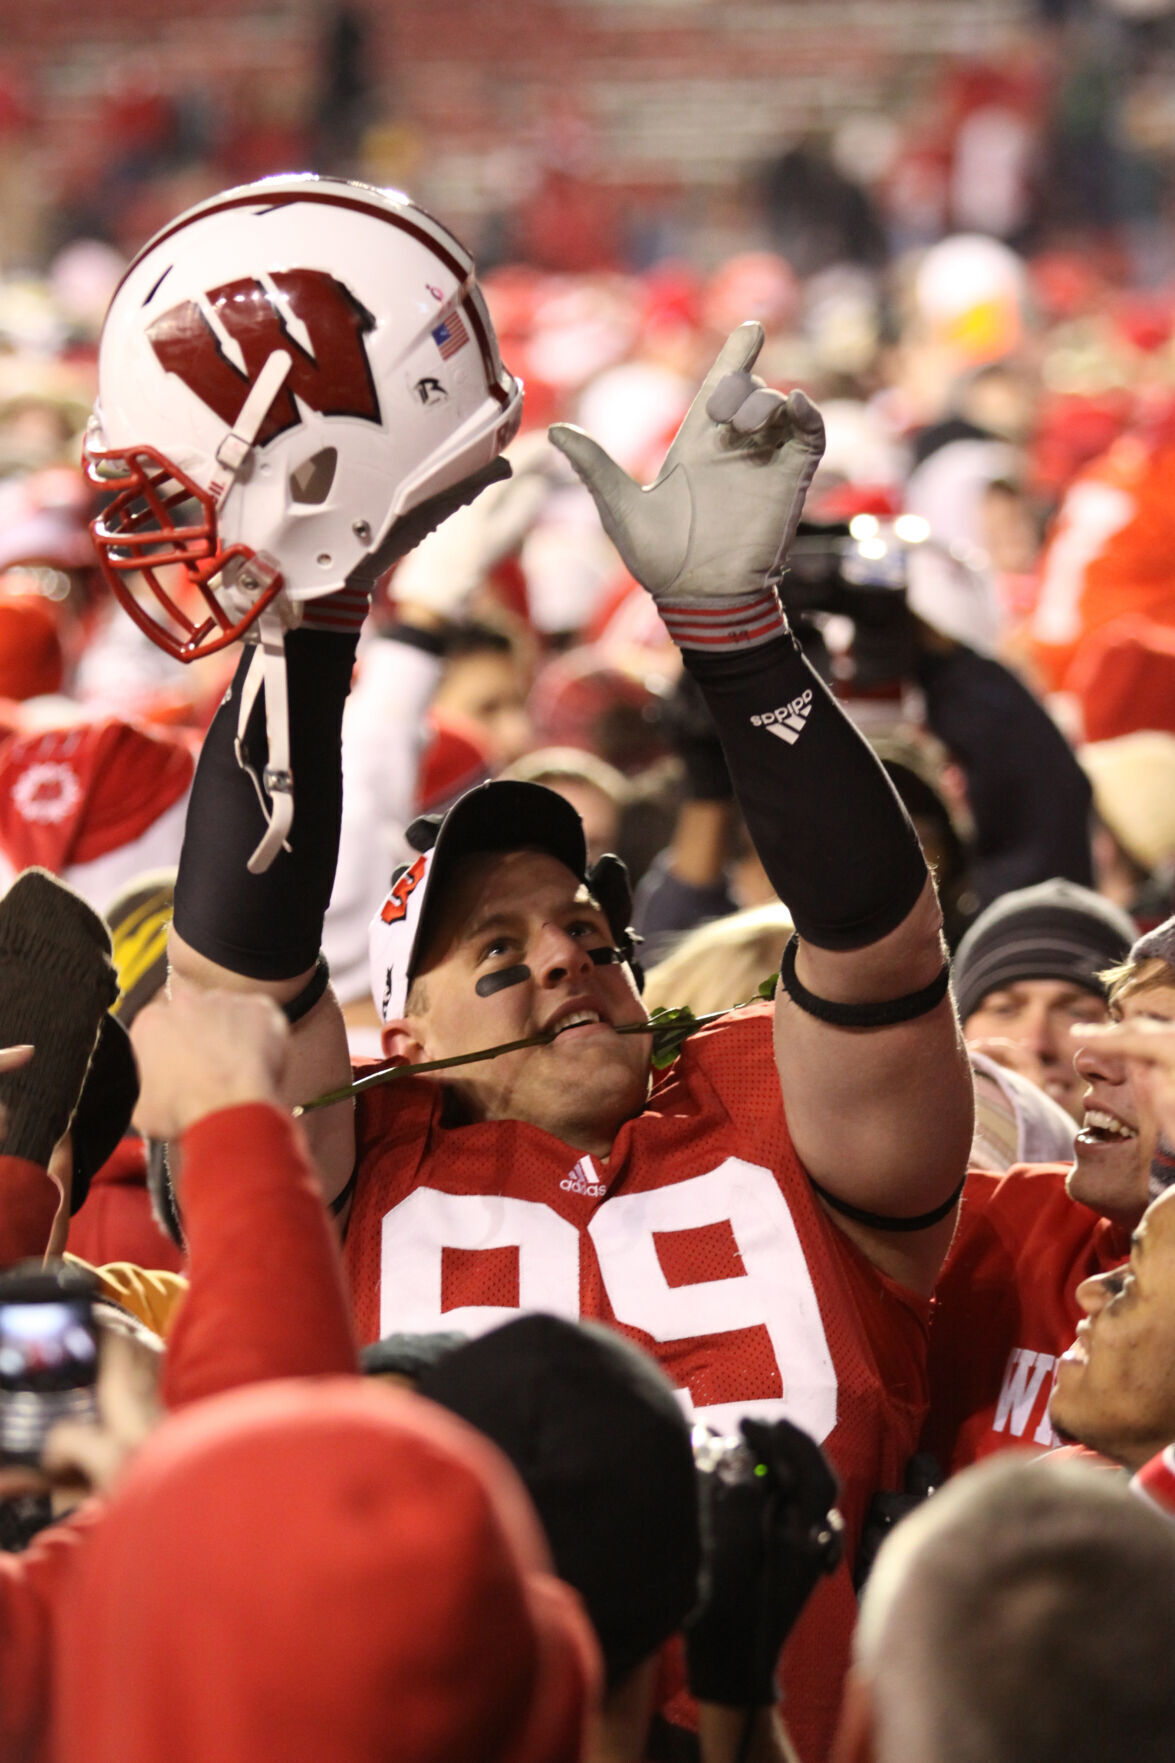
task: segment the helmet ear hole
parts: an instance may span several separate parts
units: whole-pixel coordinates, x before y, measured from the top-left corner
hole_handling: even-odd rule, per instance
[[[320,505],[326,501],[334,482],[338,461],[337,448],[327,447],[318,451],[298,465],[289,475],[290,500],[301,505]]]

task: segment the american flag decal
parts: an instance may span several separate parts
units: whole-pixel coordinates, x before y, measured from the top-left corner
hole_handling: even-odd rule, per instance
[[[448,359],[463,347],[469,340],[468,332],[459,313],[455,312],[448,320],[443,322],[430,333],[443,359]]]

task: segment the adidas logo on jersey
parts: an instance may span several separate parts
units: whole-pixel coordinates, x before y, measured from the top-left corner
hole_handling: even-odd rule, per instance
[[[811,710],[813,695],[811,688],[806,690],[785,706],[757,715],[753,715],[750,719],[752,726],[764,728],[788,744],[794,744],[802,733]]]
[[[577,1162],[567,1176],[560,1183],[561,1190],[571,1193],[588,1197],[605,1197],[607,1187],[598,1181],[598,1173],[590,1157],[584,1157]]]

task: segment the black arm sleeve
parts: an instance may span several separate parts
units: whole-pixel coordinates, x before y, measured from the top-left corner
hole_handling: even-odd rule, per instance
[[[1068,743],[1038,700],[1008,668],[961,645],[946,653],[921,653],[917,676],[925,697],[928,725],[963,768],[976,832],[969,879],[982,907],[1006,892],[1059,876],[1089,888],[1093,883],[1090,831],[1091,789]]]
[[[191,947],[231,971],[262,981],[291,978],[315,965],[335,873],[341,822],[341,727],[358,638],[321,631],[295,631],[285,637],[294,807],[289,843],[263,875],[251,875],[245,867],[266,826],[251,778],[237,764],[234,747],[240,690],[252,651],[246,650],[231,689],[208,731],[193,784],[175,893],[174,927]],[[260,776],[266,753],[264,701],[260,693],[245,734],[249,758]]]
[[[720,735],[739,804],[765,870],[803,938],[817,946],[840,950],[867,946],[897,927],[911,910],[927,879],[927,870],[912,823],[876,757],[812,669],[790,633],[750,650],[711,656],[684,648],[684,662],[700,685]]]

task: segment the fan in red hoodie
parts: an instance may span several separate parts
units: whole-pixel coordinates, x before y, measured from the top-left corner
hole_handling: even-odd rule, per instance
[[[272,1757],[286,1763],[578,1763],[597,1669],[594,1641],[574,1594],[552,1577],[537,1520],[506,1458],[464,1424],[415,1396],[343,1380],[276,1384],[230,1395],[176,1417],[143,1451],[85,1547],[62,1626],[56,1753],[66,1763],[255,1763]]]
[[[180,1138],[183,1200],[190,1248],[191,1287],[168,1334],[161,1393],[166,1407],[177,1408],[244,1385],[276,1378],[331,1376],[355,1370],[356,1359],[337,1251],[297,1126],[275,1101],[288,1046],[288,1030],[279,1012],[254,1000],[217,994],[145,1010],[134,1032],[143,1088],[139,1117],[145,1131]],[[0,1755],[6,1763],[38,1763],[48,1755],[47,1725],[60,1649],[60,1623],[73,1597],[74,1577],[103,1512],[95,1501],[40,1535],[23,1555],[0,1554]],[[25,1189],[11,1181],[4,1191],[0,1222],[9,1232],[9,1200],[19,1206]],[[40,1228],[47,1233],[54,1212],[51,1204]],[[34,1213],[29,1203],[23,1220],[26,1234]],[[104,1366],[99,1375],[99,1402],[104,1403]]]

